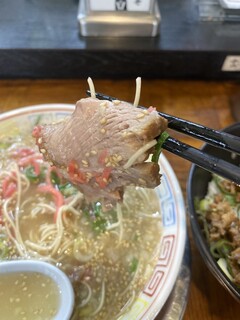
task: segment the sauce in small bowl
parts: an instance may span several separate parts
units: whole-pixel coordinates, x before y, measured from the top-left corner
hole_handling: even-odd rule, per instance
[[[74,295],[71,283],[67,276],[62,271],[50,264],[45,262],[33,260],[19,260],[15,261],[11,261],[1,262],[0,269],[0,302],[1,316],[3,319],[22,320],[33,320],[37,319],[48,320],[65,320],[69,319],[72,313],[74,302]]]

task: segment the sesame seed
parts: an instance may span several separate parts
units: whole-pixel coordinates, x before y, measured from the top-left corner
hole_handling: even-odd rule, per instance
[[[88,165],[88,162],[86,160],[82,160],[82,162],[84,165]]]
[[[136,118],[139,119],[144,117],[146,115],[143,113],[139,113]]]
[[[38,143],[41,144],[42,143],[42,139],[41,136],[38,140]]]
[[[146,181],[144,179],[140,178],[138,179],[139,183],[144,184],[146,184]]]
[[[107,104],[106,100],[105,102],[100,103],[100,105],[101,107],[105,107]]]
[[[123,137],[126,137],[128,135],[127,131],[124,131],[122,134]]]
[[[40,149],[41,154],[42,153],[46,153],[46,150],[44,149]]]
[[[107,162],[106,165],[106,167],[110,167],[111,166],[111,162]]]
[[[90,153],[88,152],[84,154],[86,155],[84,156],[89,157],[90,155]]]
[[[102,118],[100,121],[100,124],[103,124],[101,125],[106,124],[107,121],[106,118]]]
[[[119,100],[113,100],[113,104],[116,105],[118,105],[122,102]]]
[[[106,130],[102,128],[100,131],[100,132],[104,134],[106,131]]]
[[[98,154],[97,153],[95,150],[91,150],[91,154],[94,155]]]

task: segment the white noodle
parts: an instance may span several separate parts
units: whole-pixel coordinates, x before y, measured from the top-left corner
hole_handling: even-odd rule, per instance
[[[17,198],[16,211],[17,219],[17,223],[19,223],[18,220],[20,206],[21,194],[22,194],[21,179],[19,169],[17,165],[15,163],[15,171],[17,179]]]
[[[134,101],[133,106],[137,107],[139,104],[140,99],[141,87],[141,79],[139,76],[136,80],[136,88],[135,97]]]
[[[25,188],[23,185],[22,188],[23,193],[24,193],[28,190],[30,186],[30,182],[29,181],[25,175],[21,174],[21,179],[24,180],[24,181],[26,185]]]
[[[46,232],[47,231],[48,233],[48,229],[52,229],[52,230],[56,229],[56,225],[54,224],[50,224],[50,225],[47,223],[40,225],[39,229],[43,236]]]
[[[140,192],[140,196],[141,194],[144,203],[148,203],[149,199],[149,195],[147,193],[146,189],[142,188],[139,187],[138,189]]]
[[[143,213],[144,212],[140,212],[139,211],[138,216],[144,218],[149,218],[154,219],[161,220],[161,216],[159,215],[155,215],[151,214],[151,215]]]
[[[119,244],[121,243],[123,235],[123,228],[122,217],[122,213],[121,206],[118,202],[117,205],[117,211],[118,221],[120,222],[119,227]]]
[[[67,251],[72,245],[73,247],[74,240],[68,239],[69,240],[64,240],[64,246],[61,247],[59,251],[60,251],[59,254],[60,255],[61,253],[61,256],[58,256],[58,259],[59,261],[64,259],[66,254],[65,251]]]
[[[96,96],[94,84],[91,78],[89,76],[87,80],[88,83],[91,95],[92,98],[96,98]]]
[[[117,204],[117,216],[118,220],[117,222],[110,225],[106,227],[106,230],[109,231],[114,229],[118,227],[119,227],[119,233],[116,232],[117,235],[119,239],[119,244],[121,243],[123,235],[123,231],[122,212],[121,206],[118,202]]]
[[[7,207],[10,201],[14,198],[14,194],[5,202],[3,207],[4,211],[4,215],[7,220],[10,224],[14,231],[16,239],[12,236],[11,232],[7,226],[8,232],[10,237],[15,244],[16,246],[16,240],[20,243],[20,247],[18,244],[17,247],[18,250],[21,255],[24,255],[22,248],[25,252],[26,250],[24,243],[23,243],[19,228],[19,211],[21,196],[21,189],[22,191],[21,184],[21,174],[18,168],[14,163],[13,167],[15,171],[16,175],[17,191],[17,198],[15,208],[13,211],[15,211],[15,225],[13,221],[9,216]],[[20,249],[21,246],[21,251]]]
[[[26,245],[34,250],[37,250],[45,252],[51,252],[51,255],[54,255],[57,251],[59,247],[63,236],[64,230],[63,224],[62,221],[62,217],[63,211],[67,210],[68,207],[67,206],[63,206],[59,209],[56,223],[57,233],[56,237],[54,240],[50,245],[40,245],[32,242],[28,240],[25,241]]]
[[[50,212],[54,212],[57,210],[54,208],[55,207],[44,203],[40,203],[39,202],[38,207],[41,207],[50,211]]]
[[[22,250],[22,246],[20,246],[14,237],[13,237],[10,229],[8,223],[6,223],[5,224],[5,229],[8,235],[9,239],[14,243],[16,248],[20,255],[20,256],[24,256],[24,252]],[[10,222],[9,223],[12,228],[15,234],[17,233],[16,228],[11,218],[9,217],[8,212],[7,206],[9,201],[12,199],[10,198],[4,203],[3,208],[3,213],[4,217],[6,220],[6,222]]]
[[[30,213],[30,214],[32,218],[36,217],[39,213],[43,211],[42,208],[41,209],[38,205],[37,207],[33,208]]]
[[[90,316],[93,316],[97,314],[102,308],[104,303],[105,297],[105,282],[103,281],[102,283],[101,296],[99,305],[96,309]]]
[[[23,210],[24,206],[29,203],[32,203],[34,199],[34,197],[30,197],[24,201],[22,202],[24,203],[22,203],[20,208]]]
[[[41,243],[45,241],[54,237],[55,235],[56,237],[57,230],[46,230],[49,232],[47,232],[43,235],[42,236],[40,239],[40,243]]]
[[[132,279],[131,280],[129,284],[124,290],[124,291],[120,293],[120,296],[124,296],[130,289],[131,287],[135,282],[141,268],[140,269],[140,265],[141,261],[139,259],[138,263],[137,268]]]
[[[146,144],[142,147],[137,150],[129,159],[122,168],[127,169],[133,165],[140,156],[157,144],[157,140],[154,139]]]
[[[117,317],[115,318],[120,320],[125,312],[127,311],[134,301],[136,294],[134,290],[133,289],[132,295],[128,300],[124,306],[122,307],[121,312],[116,316]]]
[[[72,201],[68,203],[69,208],[70,207],[73,207],[77,205],[80,201],[81,200],[82,202],[83,198],[83,194],[80,192],[78,192],[74,197]]]
[[[86,286],[88,290],[88,294],[86,298],[82,300],[81,304],[77,306],[80,308],[83,307],[89,302],[92,295],[92,290],[88,283],[84,282],[86,281],[81,281],[81,285],[82,284]]]

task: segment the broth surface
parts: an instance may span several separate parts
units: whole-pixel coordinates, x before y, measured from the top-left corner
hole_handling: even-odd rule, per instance
[[[115,204],[106,204],[99,202],[89,203],[84,199],[84,195],[74,186],[63,180],[55,168],[49,166],[31,143],[23,141],[19,136],[7,143],[5,140],[0,142],[3,147],[0,151],[0,162],[1,166],[0,179],[0,260],[23,259],[33,258],[49,262],[61,269],[71,280],[75,293],[75,307],[71,320],[95,320],[118,319],[129,310],[151,276],[158,256],[161,233],[161,218],[159,200],[154,190],[135,187],[129,187],[125,190],[123,202]]]
[[[59,307],[59,291],[58,287],[53,280],[49,277],[40,273],[34,272],[13,272],[15,273],[0,274],[0,316],[1,320],[47,320],[54,319]]]

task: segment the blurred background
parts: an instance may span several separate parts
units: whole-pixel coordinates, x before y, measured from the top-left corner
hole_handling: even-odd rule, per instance
[[[141,76],[145,78],[204,79],[240,79],[240,9],[240,0],[138,0],[126,1],[62,0],[55,1],[51,0],[0,0],[0,78],[86,78],[90,73],[92,77],[122,78],[139,76],[139,68],[141,68]],[[236,5],[234,9],[228,9],[232,4]]]

